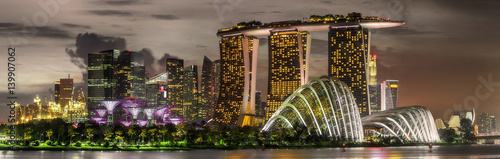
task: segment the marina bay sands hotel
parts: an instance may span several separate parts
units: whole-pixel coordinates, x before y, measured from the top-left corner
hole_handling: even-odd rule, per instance
[[[240,126],[256,124],[255,109],[256,98],[255,94],[257,82],[257,72],[259,39],[255,36],[268,36],[269,65],[268,72],[268,93],[265,120],[267,120],[290,95],[301,86],[307,83],[310,70],[310,50],[312,37],[309,32],[318,31],[328,31],[328,57],[324,57],[328,62],[328,75],[339,79],[347,84],[352,92],[362,117],[370,114],[368,81],[370,77],[369,73],[370,49],[370,29],[394,27],[404,25],[403,21],[392,21],[386,18],[370,17],[362,17],[360,13],[349,13],[346,17],[339,15],[311,16],[309,21],[296,20],[292,21],[275,22],[263,24],[257,21],[239,23],[236,27],[220,29],[216,35],[220,38],[221,82],[218,103],[215,109],[214,118],[216,122]]]

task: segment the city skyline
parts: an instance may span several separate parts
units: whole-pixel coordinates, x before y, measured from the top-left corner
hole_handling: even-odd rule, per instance
[[[312,6],[323,4],[335,9],[331,10],[310,8],[306,11],[298,13],[287,12],[286,7],[274,7],[276,12],[265,9],[267,13],[259,13],[257,8],[252,15],[245,5],[253,5],[247,2],[231,5],[234,9],[231,13],[236,13],[242,17],[226,13],[221,19],[212,3],[196,6],[208,14],[195,18],[187,13],[172,11],[160,11],[148,13],[132,10],[132,6],[144,7],[158,4],[157,2],[127,1],[81,2],[70,1],[66,4],[80,9],[75,9],[62,5],[59,12],[43,27],[39,27],[39,32],[24,45],[17,45],[18,53],[19,95],[24,106],[38,93],[41,98],[48,95],[48,89],[54,87],[54,82],[70,73],[78,90],[82,85],[82,70],[70,61],[74,59],[81,62],[86,59],[71,57],[63,49],[70,48],[76,52],[82,48],[73,46],[77,34],[87,32],[109,37],[121,37],[127,41],[122,51],[128,49],[150,54],[149,60],[154,62],[149,69],[161,74],[162,63],[156,60],[164,60],[165,51],[186,61],[184,67],[194,64],[200,66],[204,55],[212,59],[218,59],[218,38],[214,35],[217,29],[231,26],[242,21],[258,20],[264,22],[298,19],[311,15],[344,14],[355,11],[367,16],[376,16],[385,17],[384,14],[376,14],[389,10],[385,5],[390,1],[381,1],[377,4],[353,6],[331,3],[324,1],[313,2]],[[463,105],[466,97],[475,95],[474,89],[481,84],[479,77],[488,80],[488,75],[492,74],[492,81],[500,81],[500,76],[494,72],[498,66],[494,62],[492,46],[467,40],[467,38],[495,37],[499,32],[492,29],[492,33],[460,34],[467,26],[451,27],[449,31],[442,30],[440,19],[427,14],[416,14],[417,10],[426,7],[442,7],[440,16],[445,17],[457,13],[456,8],[465,7],[455,3],[445,7],[441,2],[404,2],[402,19],[394,19],[395,14],[390,14],[388,18],[395,20],[404,20],[408,23],[402,28],[377,31],[373,34],[372,53],[378,55],[378,82],[389,79],[397,79],[401,81],[400,102],[399,106],[422,105],[428,108],[436,118],[440,118],[449,109],[454,110],[453,104]],[[164,23],[167,28],[171,26],[192,26],[193,28],[177,28],[179,32],[169,32],[169,29],[160,28],[153,34],[142,30],[144,26],[136,26],[142,29],[136,29],[131,25],[123,24],[124,19],[132,19],[149,22],[160,26]],[[29,10],[11,11],[20,16],[6,17],[7,22],[1,24],[2,35],[6,35],[8,31],[19,31],[22,26],[21,16],[31,17],[35,13]],[[326,57],[326,38],[319,35],[313,35],[313,45],[311,49],[311,61]],[[499,96],[497,91],[491,93],[489,98],[479,101],[479,112],[485,112],[487,108],[494,116],[500,109],[493,106],[500,101],[494,97]],[[472,13],[484,13],[470,17],[462,15],[461,19],[472,18],[480,22],[490,15],[478,10],[466,10]],[[261,40],[259,61],[265,63],[267,56],[267,41]],[[318,64],[310,74],[309,78],[327,75],[327,70],[318,68],[326,65]],[[258,66],[258,82],[267,80],[267,65]],[[94,23],[84,23],[67,18],[72,15],[85,19],[95,19]],[[474,47],[456,46],[458,42],[481,46],[484,51],[477,51]],[[32,7],[34,12],[44,10],[34,3],[22,6],[28,8]],[[24,2],[7,2],[6,8],[14,8]],[[82,11],[100,3],[105,4],[96,10]],[[257,89],[267,95],[267,85],[259,85]],[[48,60],[62,61],[58,64],[38,62]],[[258,15],[260,14],[277,14],[269,18]],[[129,11],[116,10],[117,6],[130,9]],[[1,93],[6,95],[6,84],[3,84]],[[188,4],[173,4],[188,9]],[[102,23],[107,19],[117,20],[110,23]],[[210,25],[195,26],[195,23],[205,23]],[[9,42],[5,37],[4,44],[6,49]],[[424,22],[433,20],[438,23],[428,24]],[[427,45],[433,46],[428,48],[417,47]],[[208,18],[205,22],[196,18]],[[461,22],[456,16],[453,22]],[[35,57],[36,61],[31,61],[31,56]],[[121,24],[122,28],[112,26]],[[162,37],[162,33],[171,35]],[[490,39],[493,45],[496,39]],[[152,40],[160,41],[164,46]],[[198,2],[183,2],[197,4]],[[483,93],[489,91],[483,88]],[[291,8],[298,7],[290,4]],[[432,47],[437,49],[429,51]],[[37,76],[35,81],[32,76]],[[4,113],[3,107],[0,112]]]

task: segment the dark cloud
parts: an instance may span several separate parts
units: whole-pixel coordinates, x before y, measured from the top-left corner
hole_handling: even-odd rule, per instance
[[[130,16],[132,15],[131,12],[122,11],[114,10],[93,10],[89,11],[90,13],[98,15],[113,16]]]
[[[86,72],[88,61],[88,53],[97,53],[101,50],[117,49],[121,50],[125,50],[126,46],[126,42],[125,39],[118,37],[103,36],[95,33],[86,33],[84,34],[80,33],[76,38],[76,42],[75,44],[76,50],[68,49],[67,47],[65,51],[70,58],[71,62],[82,70],[83,81],[87,81],[87,72]]]
[[[425,31],[421,29],[417,29],[411,28],[404,26],[401,27],[389,28],[378,29],[373,32],[389,35],[418,35],[433,34],[438,33],[440,32],[430,31]]]
[[[60,39],[69,39],[74,37],[68,32],[64,30],[60,29],[56,27],[48,26],[36,27],[38,26],[26,26],[20,23],[0,23],[0,35],[14,35],[28,37],[42,37]]]
[[[283,12],[277,11],[273,11],[270,13],[281,13]]]
[[[208,46],[198,44],[194,47],[201,49],[205,49],[206,50]]]
[[[72,24],[70,23],[62,23],[60,24],[66,27],[73,28],[80,28],[87,29],[91,29],[91,27],[87,25]]]
[[[109,5],[131,5],[140,3],[140,1],[138,0],[102,0],[98,2]]]
[[[155,15],[151,15],[152,17],[156,19],[167,20],[175,20],[180,19],[180,18],[174,15],[166,14],[168,15],[159,15],[153,14]]]
[[[265,14],[267,12],[259,11],[257,12],[252,12],[249,14]]]
[[[165,68],[166,66],[166,60],[167,58],[171,58],[178,59],[178,57],[170,54],[169,53],[165,53],[162,58],[161,58],[157,60],[157,64],[158,64],[162,67],[160,68]]]
[[[144,48],[138,52],[141,53],[142,53],[144,62],[144,64],[146,71],[147,72],[151,74],[153,73],[157,73],[157,71],[154,66],[156,61],[153,55],[153,53],[151,49],[147,48]]]

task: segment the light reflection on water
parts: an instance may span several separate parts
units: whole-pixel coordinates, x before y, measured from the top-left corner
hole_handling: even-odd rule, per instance
[[[396,159],[401,158],[489,158],[500,158],[500,145],[472,145],[470,146],[434,146],[434,152],[429,154],[427,146],[388,147],[384,148],[347,148],[347,152],[342,152],[342,148],[308,149],[268,149],[264,151],[260,149],[232,150],[203,150],[181,151],[0,151],[0,159],[34,158],[47,159],[86,159],[90,158],[95,159],[190,159],[194,158],[209,159],[300,159],[309,158],[313,159],[340,158],[372,158],[379,159],[392,158]]]

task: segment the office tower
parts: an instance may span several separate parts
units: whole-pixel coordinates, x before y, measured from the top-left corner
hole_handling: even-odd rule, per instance
[[[308,82],[308,64],[309,66],[308,58],[310,50],[306,47],[310,46],[311,42],[310,34],[307,32],[300,32],[295,29],[293,30],[288,29],[284,30],[272,30],[268,38],[269,59],[268,92],[268,97],[267,101],[268,107],[266,114],[266,119],[272,116],[282,103],[298,88]]]
[[[381,105],[381,85],[369,85],[369,89],[370,105],[370,114],[378,112],[383,111]]]
[[[170,106],[175,106],[169,111],[172,113],[171,117],[175,117],[175,118],[184,116],[183,115],[183,106],[182,108],[183,102],[183,75],[184,61],[181,59],[166,58],[166,71],[168,75],[167,88],[167,100],[168,98],[167,104]]]
[[[398,106],[398,93],[399,81],[397,80],[387,80],[381,83],[381,105],[382,110],[388,110],[399,107]]]
[[[490,126],[491,124],[490,128],[490,132],[494,133],[494,132],[498,131],[496,129],[496,121],[495,116],[490,116]]]
[[[167,90],[166,92],[167,85],[168,75],[166,72],[154,76],[150,78],[150,79],[146,81],[146,94],[147,104],[150,105],[167,105]]]
[[[370,57],[369,66],[369,85],[378,85],[377,78],[376,79],[377,73],[377,68],[376,63],[377,55],[373,55]]]
[[[362,28],[361,25],[345,25],[341,26],[330,26],[328,40],[329,44],[328,51],[328,75],[337,78],[346,83],[351,90],[360,111],[361,117],[369,115],[370,110],[369,106],[368,81],[368,74],[367,70],[368,66],[368,62],[370,55],[369,51],[370,41],[370,32],[366,29]]]
[[[54,102],[58,104],[59,104],[60,94],[60,89],[61,91],[60,86],[60,81],[57,81],[53,84],[55,85],[54,88]]]
[[[134,97],[138,99],[146,99],[145,76],[145,69],[143,59],[143,55],[140,53],[128,51],[124,51],[119,55],[117,59],[116,64],[114,71],[114,75],[116,78],[116,84],[114,96],[118,99],[123,99],[127,97]]]
[[[201,80],[201,96],[200,111],[199,113],[201,118],[210,117],[214,116],[213,115],[215,106],[216,106],[220,84],[220,67],[219,65],[220,61],[218,60],[212,62],[209,58],[205,56],[203,62]]]
[[[245,114],[255,114],[255,94],[254,96],[257,70],[257,59],[259,42],[257,38],[245,36],[242,34],[237,34],[235,35],[231,35],[223,36],[220,41],[220,56],[221,76],[220,92],[217,107],[215,108],[214,119],[217,123],[241,126],[254,124],[254,120],[253,116]],[[249,107],[249,111],[247,111],[247,107]]]
[[[101,105],[98,101],[106,99],[114,99],[113,89],[116,85],[116,80],[114,76],[114,69],[116,61],[121,51],[118,50],[115,49],[111,50],[100,51],[99,53],[92,53],[88,54],[88,103],[87,101],[88,108],[95,108]],[[89,114],[92,115],[91,111]]]
[[[198,70],[196,65],[190,65],[192,66],[185,67],[183,71],[183,113],[184,119],[185,121],[189,121],[194,120],[198,118],[199,109],[198,102]]]
[[[491,129],[493,124],[492,123],[492,119],[488,113],[483,113],[479,115],[478,122],[477,121],[478,128],[478,132],[481,133],[491,133]]]
[[[73,86],[73,78],[72,80],[68,74],[68,78],[66,79],[60,79],[60,81],[58,81],[59,85],[59,92],[58,90],[59,96],[58,96],[59,98],[57,104],[59,104],[61,107],[63,109],[68,107],[70,102],[72,99],[74,89]]]

